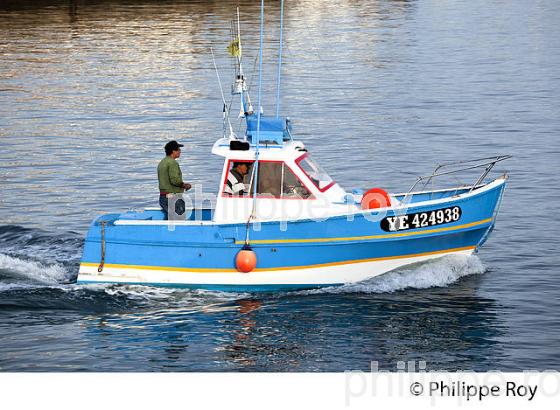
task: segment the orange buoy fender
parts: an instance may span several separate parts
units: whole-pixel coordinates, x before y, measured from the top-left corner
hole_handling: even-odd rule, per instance
[[[390,206],[391,202],[388,193],[384,190],[380,188],[372,188],[365,193],[362,198],[361,203],[361,208],[365,210],[370,209],[381,208],[385,207]]]
[[[235,264],[238,271],[245,273],[251,272],[256,266],[257,260],[255,252],[248,246],[244,246],[238,253],[236,256]]]

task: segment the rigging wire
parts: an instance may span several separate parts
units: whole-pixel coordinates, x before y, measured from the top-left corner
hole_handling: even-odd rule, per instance
[[[263,68],[263,48],[264,26],[264,0],[261,0],[260,23],[259,57],[259,73],[258,86],[257,121],[256,144],[255,173],[255,177],[253,205],[253,211],[256,211],[256,199],[258,180],[259,152],[260,135],[261,119],[262,86]]]
[[[284,4],[284,0],[281,0],[280,11],[280,23],[279,46],[278,68],[277,73],[277,84],[276,107],[276,118],[279,118],[280,106],[280,102],[281,70],[282,62],[283,40],[283,24]]]
[[[247,226],[245,245],[249,245],[249,223],[251,220],[256,218],[257,196],[259,161],[259,150],[261,118],[261,108],[262,86],[262,77],[263,72],[262,68],[263,58],[263,47],[264,25],[264,0],[261,0],[260,21],[259,59],[259,69],[257,115],[257,128],[255,145],[256,149],[255,158],[255,163],[253,169],[254,174],[253,193],[253,204],[252,211],[248,219]]]
[[[229,115],[229,111],[227,109],[228,106],[226,102],[222,84],[219,73],[216,63],[214,54],[213,49],[211,46],[210,49],[212,55],[213,63],[217,77],[220,88],[223,104],[224,121],[228,120],[227,121],[229,128],[230,133],[229,137],[231,138],[234,135],[232,126]]]

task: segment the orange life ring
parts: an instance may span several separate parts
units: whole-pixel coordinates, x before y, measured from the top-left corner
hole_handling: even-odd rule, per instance
[[[391,202],[388,193],[384,190],[380,188],[372,188],[365,193],[362,198],[361,203],[361,208],[365,210],[370,209],[381,208],[390,206]]]

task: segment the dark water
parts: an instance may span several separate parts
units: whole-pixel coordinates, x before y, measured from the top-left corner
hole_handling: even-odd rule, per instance
[[[83,238],[90,220],[99,213],[156,206],[157,188],[154,170],[166,140],[176,138],[188,144],[181,162],[188,181],[203,184],[208,192],[216,191],[221,161],[208,155],[211,145],[221,134],[221,100],[209,50],[213,46],[225,85],[229,87],[231,64],[225,51],[237,1],[206,2],[90,1],[64,2],[0,2],[0,370],[7,371],[167,371],[337,371],[368,368],[376,360],[382,369],[395,370],[398,361],[425,360],[429,369],[515,370],[560,368],[560,320],[558,181],[560,150],[560,3],[553,1],[286,1],[282,108],[293,120],[295,132],[344,188],[379,186],[396,191],[407,190],[417,175],[428,173],[436,162],[500,154],[515,155],[504,167],[512,174],[495,232],[477,257],[445,259],[395,272],[365,283],[331,290],[261,295],[200,292],[119,286],[74,286]],[[265,111],[273,108],[278,2],[271,2],[266,11]],[[241,1],[241,12],[250,80],[258,41],[258,4]]]

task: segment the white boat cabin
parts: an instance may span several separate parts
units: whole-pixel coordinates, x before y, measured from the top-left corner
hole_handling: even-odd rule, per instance
[[[254,166],[257,153],[256,146],[247,141],[222,138],[215,143],[211,153],[224,157],[224,162],[216,205],[213,217],[213,222],[246,222],[253,211],[253,206],[256,201],[255,220],[259,221],[280,220],[314,219],[343,213],[357,206],[353,200],[350,205],[346,199],[347,193],[316,163],[311,158],[302,142],[290,140],[259,144],[258,165]],[[239,163],[246,163],[249,170],[243,178],[244,189],[237,194],[233,194],[226,184],[232,170]],[[255,169],[258,169],[257,186],[257,200],[254,202],[254,191]]]

